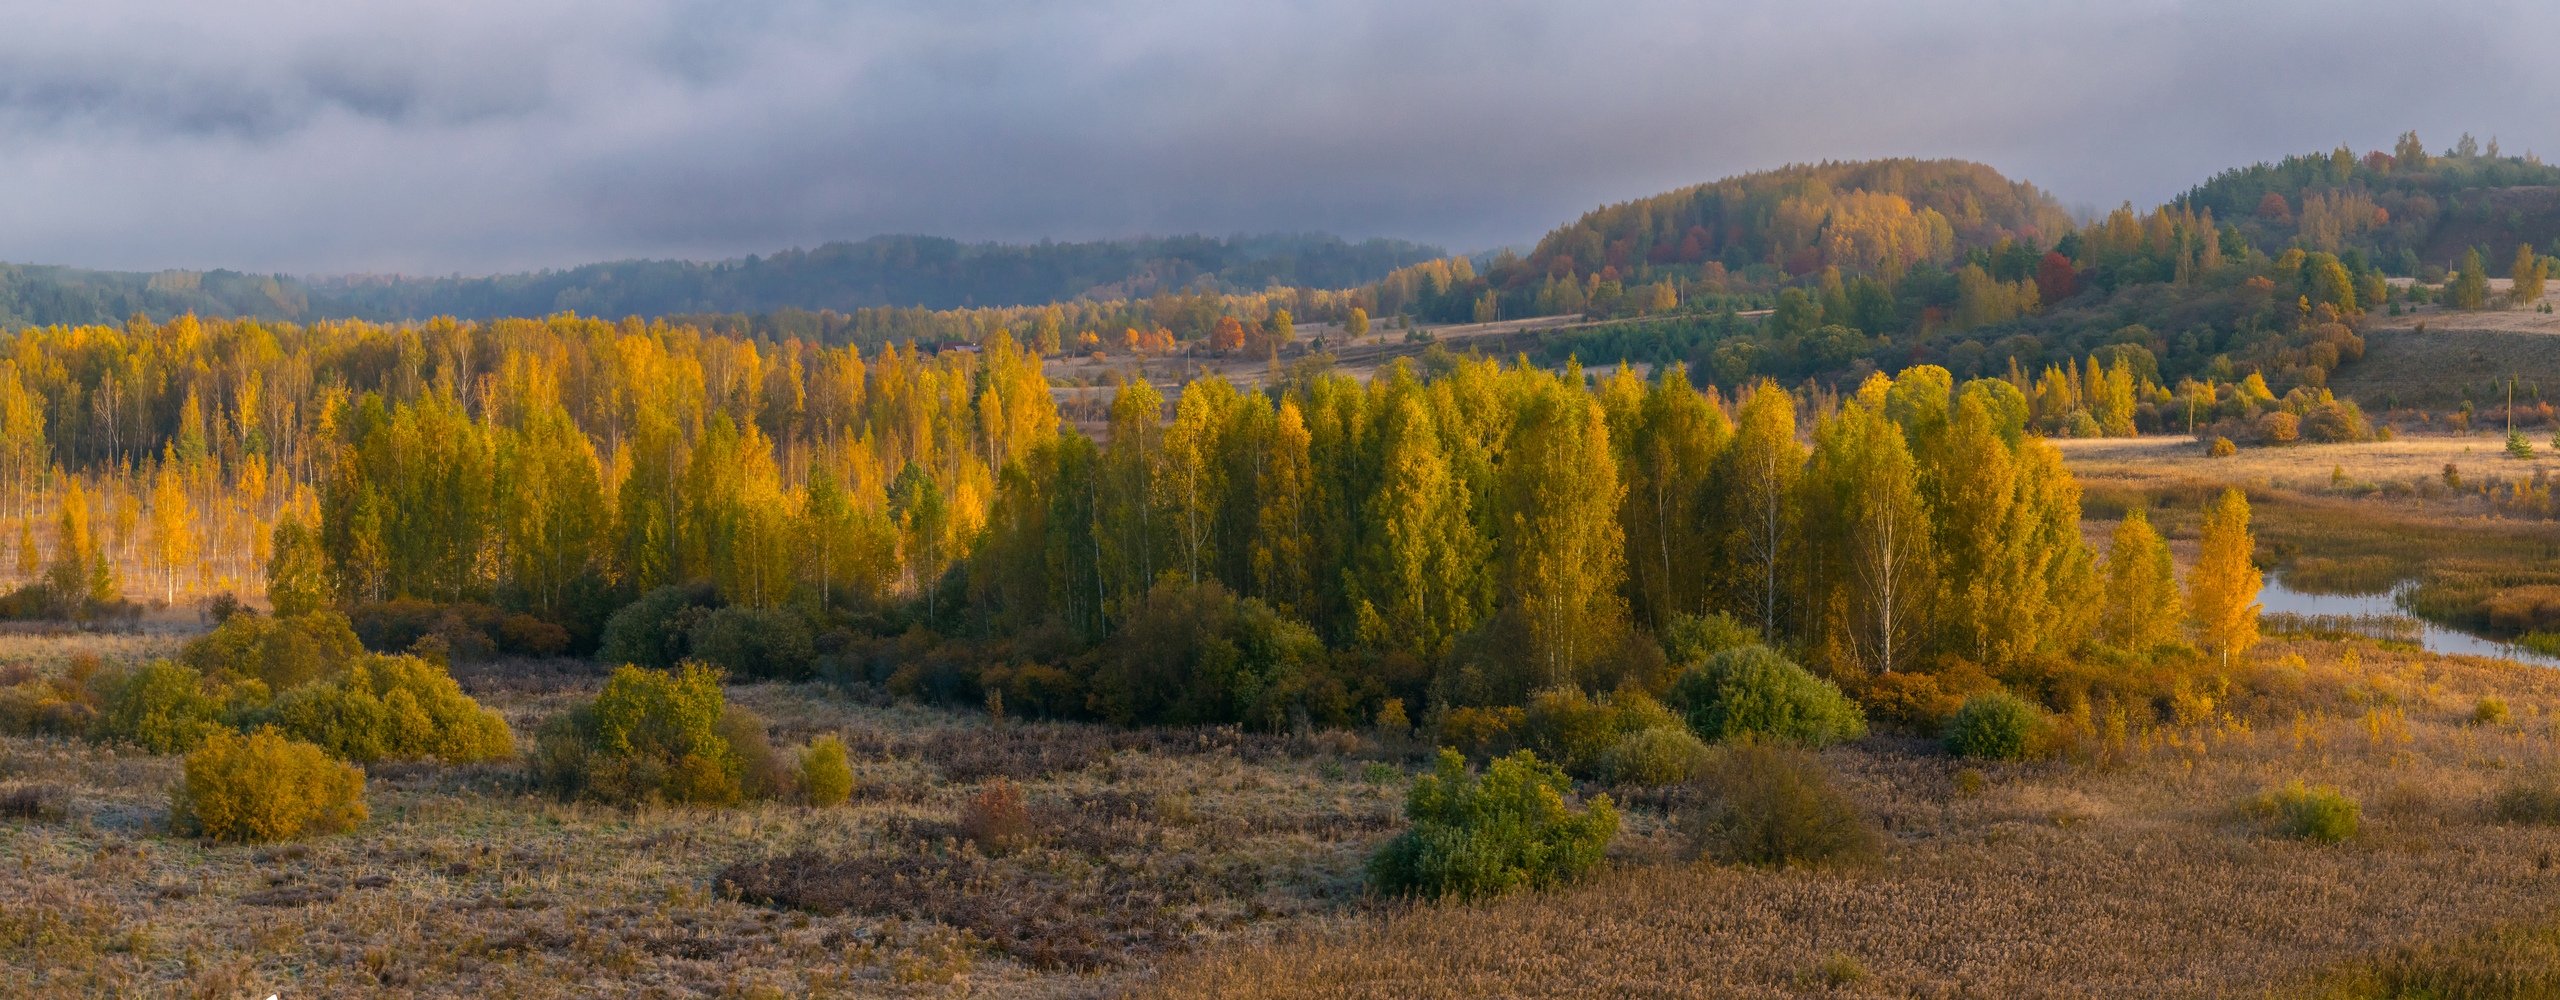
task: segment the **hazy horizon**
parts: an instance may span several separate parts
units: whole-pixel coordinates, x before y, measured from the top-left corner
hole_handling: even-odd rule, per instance
[[[2021,4],[1735,3],[1706,8],[1650,0],[1597,15],[1530,4],[1370,6],[1322,0],[1250,9],[975,2],[909,5],[463,0],[431,10],[383,11],[269,1],[222,7],[114,0],[30,14],[0,49],[0,260],[130,270],[227,267],[251,272],[477,274],[635,258],[718,259],[898,232],[1021,243],[1189,233],[1308,232],[1414,240],[1465,253],[1523,243],[1595,206],[1783,163],[1893,156],[1975,159],[2044,188],[2075,211],[2155,204],[2227,167],[2345,144],[2381,149],[2410,127],[2439,149],[2465,130],[2516,153],[2552,146],[2555,116],[2515,100],[2560,82],[2560,71],[2531,51],[2560,11],[2508,2],[2413,18],[2378,3],[2221,6],[2163,0],[2084,11]]]

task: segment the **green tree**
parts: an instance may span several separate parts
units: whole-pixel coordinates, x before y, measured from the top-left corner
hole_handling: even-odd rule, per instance
[[[271,553],[266,568],[268,604],[276,617],[293,617],[324,609],[331,605],[326,562],[317,533],[299,517],[288,515],[278,519],[271,536]]]
[[[2468,250],[2460,270],[2447,290],[2447,303],[2459,309],[2476,311],[2487,307],[2487,295],[2485,266],[2478,248]]]
[[[1723,411],[1691,387],[1683,365],[1669,365],[1645,394],[1627,448],[1628,456],[1624,532],[1639,607],[1657,628],[1684,614],[1706,612],[1711,591],[1707,574],[1722,558],[1715,545],[1722,540],[1705,530],[1716,495],[1710,487],[1716,466],[1734,433]]]

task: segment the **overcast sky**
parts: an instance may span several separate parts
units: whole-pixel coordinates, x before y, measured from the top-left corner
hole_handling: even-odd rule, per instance
[[[472,273],[638,256],[721,257],[897,231],[1002,240],[1282,230],[1412,238],[1465,250],[1521,243],[1597,204],[1792,161],[1901,155],[1972,157],[2045,187],[2075,209],[2156,203],[2225,166],[2346,143],[2375,149],[2413,126],[2437,149],[2468,129],[2515,152],[2560,150],[2560,4],[2484,1],[2452,12],[2390,2],[1765,0],[1588,4],[1505,0],[1202,2],[971,0],[460,0],[394,5],[327,0],[0,0],[0,260],[106,267]]]

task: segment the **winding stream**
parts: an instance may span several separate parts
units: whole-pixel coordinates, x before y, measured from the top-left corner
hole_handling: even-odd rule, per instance
[[[2404,581],[2389,592],[2351,595],[2306,593],[2287,587],[2279,577],[2269,576],[2259,596],[2263,612],[2298,614],[2308,616],[2393,616],[2417,622],[2419,644],[2428,652],[2502,658],[2539,666],[2560,667],[2560,658],[2532,651],[2507,642],[2460,631],[2412,615],[2398,603],[2398,595],[2412,585]]]

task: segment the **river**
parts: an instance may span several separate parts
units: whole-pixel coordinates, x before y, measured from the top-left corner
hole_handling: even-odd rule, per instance
[[[2429,652],[2503,658],[2534,665],[2560,667],[2560,659],[2501,641],[2442,626],[2410,614],[2397,603],[2397,594],[2411,584],[2404,582],[2388,592],[2350,595],[2305,593],[2286,587],[2279,577],[2269,577],[2259,596],[2263,611],[2270,613],[2286,612],[2309,616],[2393,616],[2417,622],[2420,645]]]

